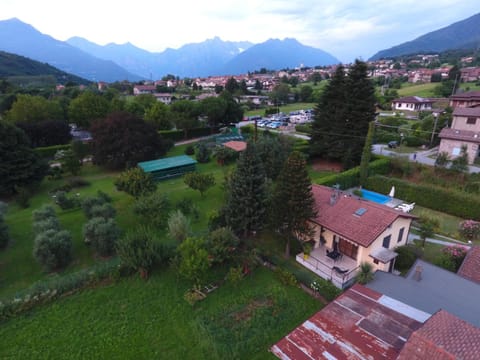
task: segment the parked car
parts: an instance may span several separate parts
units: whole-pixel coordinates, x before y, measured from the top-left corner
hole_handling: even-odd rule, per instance
[[[390,148],[394,148],[398,147],[399,143],[398,145],[398,141],[391,141],[388,143],[388,147]]]

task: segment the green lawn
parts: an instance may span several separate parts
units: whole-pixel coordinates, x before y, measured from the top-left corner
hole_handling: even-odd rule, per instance
[[[408,83],[404,83],[403,85],[402,83],[402,88],[397,90],[399,95],[399,96],[403,97],[412,96],[429,97],[433,97],[434,96],[433,89],[439,84],[437,83],[416,84]]]
[[[415,215],[420,216],[424,214],[431,218],[438,219],[439,223],[439,228],[437,231],[439,234],[461,240],[461,239],[458,233],[459,223],[464,220],[458,217],[433,210],[416,205],[412,213]]]
[[[275,359],[268,351],[268,348],[321,308],[321,304],[298,288],[281,285],[270,270],[259,268],[236,286],[226,283],[192,308],[182,297],[188,286],[170,270],[158,271],[146,282],[136,277],[124,279],[118,283],[72,295],[3,323],[0,329],[0,358],[11,359],[186,359]]]

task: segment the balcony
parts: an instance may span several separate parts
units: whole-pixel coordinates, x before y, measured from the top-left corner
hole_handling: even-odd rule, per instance
[[[305,258],[303,253],[298,254],[296,257],[296,261],[316,274],[324,279],[329,280],[338,288],[343,289],[351,285],[354,281],[359,269],[356,261],[344,255],[342,255],[334,260],[327,255],[326,247],[320,247],[313,250],[308,257]]]

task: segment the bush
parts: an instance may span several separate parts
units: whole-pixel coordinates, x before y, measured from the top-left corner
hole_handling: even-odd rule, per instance
[[[480,222],[479,222],[472,220],[465,220],[460,223],[459,228],[459,232],[463,239],[470,240],[470,241],[479,239],[480,233]]]
[[[180,244],[178,248],[178,252],[180,256],[179,273],[187,279],[193,281],[195,285],[200,286],[205,280],[207,271],[210,266],[210,262],[204,239],[201,238],[189,237]]]
[[[58,231],[50,229],[36,236],[34,243],[33,255],[37,261],[49,271],[51,271],[63,268],[71,261],[72,253],[72,240],[70,235],[66,230]]]
[[[55,201],[55,202],[62,210],[66,210],[71,209],[77,207],[79,204],[79,200],[73,197],[68,197],[65,191],[59,191],[54,195]]]
[[[45,220],[52,218],[56,218],[56,214],[55,210],[53,206],[48,204],[43,204],[39,209],[35,210],[32,213],[34,223],[35,222],[37,222]]]
[[[373,280],[373,268],[371,264],[367,262],[363,262],[360,266],[360,270],[358,274],[357,275],[357,280],[360,284],[364,285]]]
[[[205,192],[211,187],[215,185],[215,178],[212,174],[208,174],[195,172],[189,172],[184,175],[184,183],[192,189],[194,190],[198,190],[203,198]]]
[[[106,278],[110,278],[114,279],[121,275],[119,260],[115,258],[108,261],[98,263],[91,267],[66,275],[58,277],[50,277],[46,280],[40,281],[31,286],[25,290],[16,293],[14,298],[0,302],[0,321],[4,321],[14,316],[31,309],[37,305],[47,303],[66,293],[70,293],[87,285],[95,284]]]
[[[298,132],[302,133],[311,134],[312,133],[312,129],[311,125],[310,125],[299,124],[295,126],[295,131]]]
[[[81,177],[72,177],[67,180],[67,184],[72,188],[79,188],[88,186],[91,184],[87,180]]]
[[[145,279],[147,278],[150,270],[153,266],[155,262],[161,258],[165,258],[165,253],[159,251],[160,247],[156,246],[155,241],[155,235],[153,231],[145,227],[139,227],[129,232],[124,236],[118,240],[116,247],[117,253],[121,261],[124,265],[133,269],[134,270],[139,272],[141,277]]]
[[[195,154],[195,150],[193,145],[188,145],[185,150],[185,154],[188,155],[193,155]]]
[[[107,219],[114,218],[116,214],[116,211],[113,206],[109,203],[102,203],[104,204],[99,204],[92,206],[89,212],[89,218],[102,218]]]
[[[85,224],[83,228],[84,241],[92,246],[97,253],[102,256],[109,256],[113,254],[115,250],[115,244],[120,235],[120,230],[114,220],[110,218],[94,217]]]
[[[295,286],[299,283],[298,282],[295,276],[290,272],[280,267],[276,267],[275,272],[275,273],[282,284],[291,286]]]
[[[457,272],[463,262],[464,259],[467,253],[467,251],[465,247],[458,245],[454,245],[450,246],[447,246],[442,249],[442,253],[452,262],[453,266],[453,272]]]
[[[99,197],[95,197],[89,196],[81,200],[81,206],[84,213],[87,219],[91,219],[94,215],[93,208],[95,207],[102,206],[105,204],[105,200],[103,198]],[[95,210],[98,211],[98,208]]]
[[[166,195],[156,192],[148,196],[143,196],[135,201],[133,208],[133,212],[140,217],[149,224],[156,226],[154,227],[164,228],[167,222],[168,217],[171,207],[171,203]]]
[[[231,229],[227,227],[222,227],[211,232],[207,237],[206,241],[206,245],[209,254],[213,263],[222,263],[229,260],[234,256],[236,248],[237,248],[240,242],[239,238],[235,235]]]
[[[310,283],[310,288],[322,296],[328,301],[331,301],[337,297],[341,292],[341,290],[339,289],[329,281],[322,279],[318,279],[313,281]]]
[[[54,217],[53,217],[33,222],[33,229],[36,234],[39,234],[44,232],[48,230],[52,230],[59,231],[60,229],[60,225],[58,220],[56,216]]]
[[[171,213],[168,219],[168,232],[171,237],[178,242],[182,242],[184,240],[189,236],[191,232],[190,223],[187,217],[179,210]]]
[[[417,258],[421,256],[421,250],[415,246],[411,245],[406,245],[395,248],[395,251],[398,255],[395,261],[395,266],[398,270],[402,272],[407,270],[411,268]]]
[[[64,145],[57,145],[45,147],[38,147],[34,149],[34,150],[40,157],[45,159],[49,159],[53,158],[57,151],[66,150],[70,149],[71,145],[70,144],[66,144]]]
[[[115,181],[115,185],[117,190],[126,192],[128,194],[137,198],[143,195],[147,195],[152,193],[156,191],[157,185],[151,174],[145,173],[142,169],[138,167],[134,167],[123,172],[120,175]]]
[[[15,187],[15,191],[17,192],[16,199],[15,197],[16,202],[21,208],[25,209],[29,207],[30,205],[30,200],[32,196],[32,192],[29,188],[25,187]]]
[[[196,159],[199,163],[208,163],[210,160],[210,152],[207,146],[203,143],[199,143],[197,146]]]
[[[408,202],[414,202],[418,205],[434,210],[440,211],[446,213],[463,218],[480,218],[480,196],[459,191],[450,188],[446,189],[429,184],[424,185],[413,183],[399,179],[379,175],[369,177],[366,183],[366,187],[374,191],[381,193],[388,193],[393,185],[396,190],[396,196],[403,199]]]

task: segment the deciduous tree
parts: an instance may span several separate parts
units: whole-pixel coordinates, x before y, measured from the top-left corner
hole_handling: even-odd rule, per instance
[[[68,108],[68,114],[70,122],[76,123],[79,127],[88,128],[95,120],[104,118],[109,113],[110,107],[108,100],[103,97],[102,95],[94,93],[90,91],[86,91],[71,101]]]
[[[215,179],[213,175],[209,174],[194,172],[189,172],[184,175],[184,181],[187,186],[194,190],[198,190],[203,198],[205,192],[211,187],[215,185]]]
[[[131,166],[135,166],[139,162],[157,158],[165,154],[167,145],[160,136],[153,126],[133,115],[124,112],[110,114],[106,119],[97,121],[92,125],[91,130],[93,139],[91,145],[94,163],[113,169],[120,169]]]
[[[145,173],[139,166],[123,171],[115,181],[115,185],[118,190],[123,191],[136,198],[138,198],[143,195],[147,195],[155,192],[157,185],[151,174]]]
[[[40,182],[46,174],[48,170],[48,166],[43,162],[30,146],[28,139],[22,130],[4,121],[0,121],[0,194],[8,195],[14,193],[16,188],[23,187]]]

